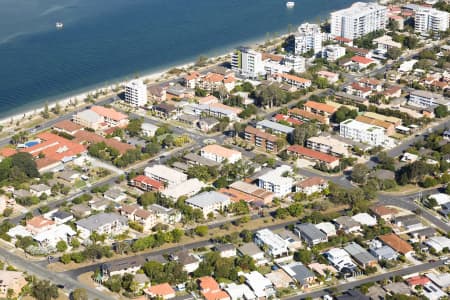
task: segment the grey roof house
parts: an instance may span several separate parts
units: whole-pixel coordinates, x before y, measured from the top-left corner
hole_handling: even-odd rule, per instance
[[[101,214],[94,215],[76,222],[76,228],[80,231],[80,235],[83,239],[87,239],[94,231],[100,234],[115,235],[120,234],[128,228],[128,219],[124,216],[122,216],[116,213],[99,213]]]
[[[294,228],[294,232],[297,233],[299,237],[300,237],[311,246],[328,241],[328,239],[327,235],[312,224],[310,223],[304,223],[302,224],[296,224]]]

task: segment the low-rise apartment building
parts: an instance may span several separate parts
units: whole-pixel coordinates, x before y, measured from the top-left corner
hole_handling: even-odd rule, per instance
[[[168,167],[164,165],[155,165],[153,166],[144,168],[144,172],[145,176],[152,178],[156,180],[164,183],[168,186],[176,185],[181,183],[187,180],[187,175],[174,169]]]
[[[259,187],[271,192],[280,197],[283,197],[288,194],[292,192],[292,189],[294,181],[291,177],[286,176],[287,174],[292,172],[292,168],[286,165],[282,165],[273,170],[271,170],[258,178],[258,185]]]
[[[340,123],[340,136],[351,139],[355,141],[366,143],[372,146],[380,146],[384,144],[386,139],[385,131],[382,127],[371,125],[364,123],[351,119],[349,119]]]
[[[298,145],[292,145],[287,148],[287,153],[298,157],[303,157],[317,162],[325,165],[326,167],[331,169],[339,166],[340,159],[337,157],[321,152],[317,151]]]
[[[212,160],[218,163],[221,163],[225,161],[225,160],[229,163],[234,163],[238,161],[242,158],[242,154],[239,151],[227,148],[224,147],[216,144],[211,144],[213,145],[208,145],[204,147],[200,150],[200,155],[205,158]]]
[[[331,137],[319,136],[309,138],[306,142],[306,147],[311,149],[317,151],[335,156],[340,157],[346,157],[349,155],[348,146],[342,142]]]
[[[80,233],[80,237],[84,239],[88,239],[93,232],[97,232],[99,234],[115,235],[123,233],[124,231],[128,229],[128,223],[127,218],[118,214],[114,213],[101,213],[96,215],[93,215],[85,219],[80,220],[75,223],[77,229]]]
[[[206,218],[210,213],[214,213],[226,208],[231,202],[229,196],[213,191],[208,192],[204,192],[190,198],[186,199],[185,203],[193,208],[200,209],[203,213]]]
[[[252,145],[268,152],[272,152],[276,153],[280,150],[277,145],[278,137],[272,134],[265,132],[260,129],[255,128],[251,126],[247,126],[244,133],[245,135],[245,140]]]
[[[448,108],[450,108],[450,101],[444,98],[442,95],[426,91],[418,90],[413,90],[412,92],[411,90],[409,97],[408,104],[422,108],[432,108],[439,105],[443,105],[447,107]]]

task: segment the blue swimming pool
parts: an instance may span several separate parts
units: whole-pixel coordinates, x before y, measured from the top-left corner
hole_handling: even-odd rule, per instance
[[[29,141],[24,144],[27,148],[37,145],[38,143],[39,145],[39,141]]]

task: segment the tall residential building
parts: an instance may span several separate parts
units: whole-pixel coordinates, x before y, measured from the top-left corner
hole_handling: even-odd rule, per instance
[[[304,57],[291,55],[288,55],[284,57],[283,61],[284,65],[288,67],[290,70],[294,70],[297,73],[301,73],[305,72],[306,68],[306,64],[305,59]]]
[[[337,45],[328,45],[322,49],[322,58],[324,58],[328,61],[335,61],[344,56],[345,56],[346,52],[346,50],[344,47]]]
[[[232,56],[231,67],[232,65],[232,70],[238,73],[244,77],[251,78],[256,78],[261,75],[265,75],[264,65],[262,59],[262,54],[250,48],[245,47],[241,47],[236,49]]]
[[[144,106],[147,102],[147,87],[142,80],[138,79],[136,79],[127,83],[125,87],[125,102],[135,107],[140,107]]]
[[[298,27],[298,32],[295,36],[295,54],[300,55],[305,53],[311,50],[316,54],[320,53],[322,49],[322,45],[323,35],[321,31],[320,26],[316,24],[304,23]]]
[[[418,7],[415,11],[415,31],[423,35],[430,32],[437,33],[441,31],[446,31],[449,27],[449,13],[444,11],[437,10],[437,9],[422,7]]]
[[[340,123],[340,136],[371,145],[372,146],[379,146],[384,144],[386,140],[385,130],[381,127],[360,122],[352,119],[349,119]]]
[[[384,29],[387,24],[387,8],[376,3],[370,3],[356,2],[351,7],[331,13],[331,35],[338,36],[350,39],[355,39],[374,31]]]

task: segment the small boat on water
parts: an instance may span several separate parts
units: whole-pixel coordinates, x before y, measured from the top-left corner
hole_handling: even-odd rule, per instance
[[[295,2],[293,1],[290,1],[286,2],[286,7],[289,8],[293,8],[295,6]]]
[[[64,27],[62,26],[64,26],[62,22],[56,22],[56,28],[60,29]]]

